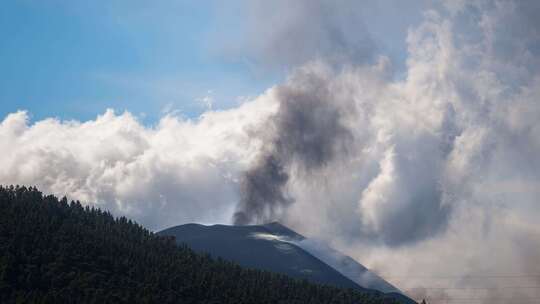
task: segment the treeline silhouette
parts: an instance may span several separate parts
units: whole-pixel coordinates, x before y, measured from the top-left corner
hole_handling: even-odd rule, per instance
[[[136,223],[124,217],[116,218],[106,211],[81,205],[78,201],[68,202],[66,198],[59,199],[51,195],[44,195],[34,187],[0,187],[0,303],[236,303],[341,303],[384,304],[397,303],[393,299],[379,293],[371,293],[314,284],[268,272],[242,268],[231,262],[196,253],[186,246],[177,246],[171,237],[159,237]]]

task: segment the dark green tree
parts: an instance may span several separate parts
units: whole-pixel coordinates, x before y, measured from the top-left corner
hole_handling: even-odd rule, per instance
[[[83,205],[79,202],[42,194],[34,187],[0,187],[0,303],[208,303],[259,303],[349,303],[378,304],[395,303],[394,299],[375,292],[370,293],[313,284],[268,272],[242,268],[231,262],[196,253],[185,246],[177,246],[174,239],[167,237],[158,237],[138,224],[124,217],[115,218],[109,212]]]

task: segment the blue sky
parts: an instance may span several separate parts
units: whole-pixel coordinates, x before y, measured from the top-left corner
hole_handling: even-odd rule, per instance
[[[173,111],[187,117],[195,117],[207,108],[200,100],[207,96],[213,99],[213,109],[229,108],[238,104],[242,97],[256,96],[272,85],[283,79],[285,74],[275,69],[260,69],[253,66],[241,50],[246,27],[251,26],[244,21],[247,9],[244,1],[197,1],[65,1],[16,0],[4,2],[0,11],[0,33],[2,40],[0,51],[0,118],[19,109],[28,110],[33,121],[49,117],[83,120],[92,119],[110,107],[120,112],[127,110],[139,117],[142,122],[152,124],[167,111]],[[385,4],[370,4],[364,15],[365,21],[381,53],[389,56],[396,66],[403,68],[406,56],[405,38],[407,27],[420,20],[420,4],[404,6],[395,1],[386,1]]]
[[[20,109],[27,109],[35,120],[50,117],[84,120],[93,118],[107,108],[113,108],[119,111],[128,110],[147,122],[153,122],[166,111],[177,111],[189,117],[196,115],[206,109],[198,100],[206,96],[212,97],[216,108],[230,107],[238,103],[237,97],[257,95],[266,88],[274,76],[251,73],[245,63],[238,59],[226,58],[219,51],[226,42],[220,40],[224,33],[240,25],[235,18],[224,18],[213,1],[160,1],[158,5],[145,1],[110,1],[89,5],[82,1],[10,1],[3,3],[0,13],[0,34],[3,41],[0,50],[0,93],[0,117]]]

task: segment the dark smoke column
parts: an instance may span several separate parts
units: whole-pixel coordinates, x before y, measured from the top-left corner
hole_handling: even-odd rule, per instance
[[[279,101],[279,110],[269,120],[265,125],[265,129],[259,132],[260,137],[266,140],[260,156],[253,166],[244,173],[241,185],[240,201],[237,206],[237,210],[234,216],[234,223],[238,225],[264,223],[282,218],[288,208],[295,200],[287,194],[286,188],[290,177],[289,173],[291,168],[303,173],[302,177],[307,178],[321,168],[326,165],[339,154],[346,151],[353,139],[352,134],[343,123],[345,113],[351,113],[352,103],[337,102],[333,97],[332,81],[328,78],[308,68],[298,70],[288,83],[278,88],[276,95]],[[341,105],[348,104],[349,109]]]
[[[241,186],[241,199],[234,216],[234,221],[235,225],[246,225],[252,223],[259,223],[266,222],[277,217],[277,212],[291,204],[293,199],[286,197],[284,188],[289,178],[288,174],[284,170],[283,163],[272,154],[262,157],[257,166],[245,172],[243,178]]]

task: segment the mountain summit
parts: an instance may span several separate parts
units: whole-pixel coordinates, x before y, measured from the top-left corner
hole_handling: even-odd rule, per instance
[[[416,303],[401,294],[399,290],[370,271],[365,267],[351,258],[341,253],[322,242],[307,238],[277,222],[273,222],[262,225],[245,225],[241,226],[188,224],[169,228],[157,233],[164,236],[175,236],[177,244],[185,244],[199,252],[209,253],[211,256],[233,261],[244,267],[259,269],[285,274],[298,279],[305,279],[312,282],[366,291],[371,290],[392,294],[403,303]]]

